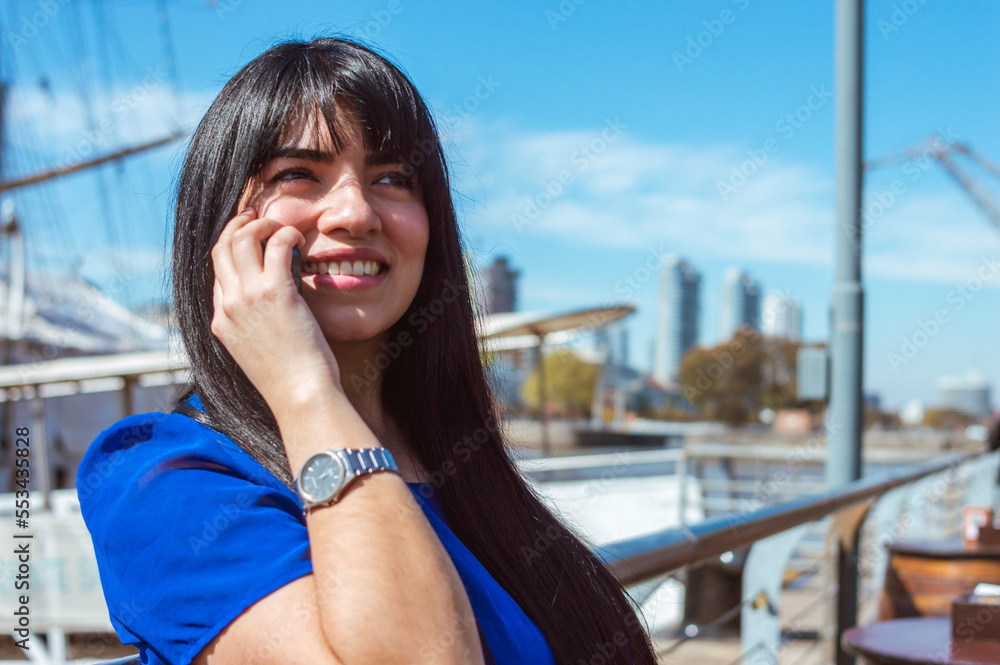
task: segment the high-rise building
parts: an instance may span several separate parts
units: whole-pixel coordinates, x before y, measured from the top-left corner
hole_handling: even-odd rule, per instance
[[[763,300],[761,319],[761,330],[764,335],[794,341],[802,341],[802,320],[803,312],[800,300],[781,291],[768,291]]]
[[[666,258],[661,268],[660,289],[658,304],[653,377],[661,384],[675,383],[683,355],[696,344],[699,336],[700,292],[701,275],[686,261],[674,255]]]
[[[963,412],[979,418],[988,418],[991,414],[990,384],[979,372],[971,371],[963,376],[950,376],[940,377],[937,382],[941,397],[941,407]]]
[[[506,257],[498,257],[488,266],[478,270],[479,284],[482,290],[482,314],[492,314],[516,311],[516,281],[520,273],[510,268]]]
[[[731,339],[738,329],[745,327],[759,329],[760,323],[760,288],[758,283],[747,273],[737,268],[732,268],[725,273],[722,290],[720,317],[720,333],[723,342]]]
[[[607,361],[610,365],[618,367],[629,367],[628,330],[623,322],[618,322],[609,326],[603,326],[595,331],[595,345],[598,351],[605,355]]]

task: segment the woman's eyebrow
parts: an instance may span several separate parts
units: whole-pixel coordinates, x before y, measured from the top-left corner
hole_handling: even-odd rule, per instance
[[[329,164],[335,162],[336,154],[330,151],[304,148],[290,148],[282,148],[274,153],[270,159],[300,159],[320,163]],[[375,166],[399,163],[404,161],[401,157],[388,151],[366,154],[365,163],[370,166]]]
[[[298,159],[327,164],[332,163],[335,159],[335,154],[329,151],[301,148],[286,148],[280,150],[273,154],[272,159],[287,158],[294,159]]]

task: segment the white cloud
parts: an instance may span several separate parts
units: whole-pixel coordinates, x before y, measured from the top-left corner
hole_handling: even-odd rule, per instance
[[[54,95],[30,86],[12,86],[8,100],[9,104],[7,111],[10,127],[24,126],[34,128],[29,132],[19,132],[11,136],[13,146],[54,155],[58,164],[92,159],[121,147],[159,138],[179,128],[189,128],[199,120],[214,98],[214,92],[207,91],[175,93],[167,80],[150,67],[145,77],[133,85],[121,87],[94,98],[89,106],[78,96],[61,91]]]
[[[1000,256],[1000,234],[991,226],[983,213],[965,200],[965,193],[955,190],[924,194],[913,189],[907,192],[879,218],[870,223],[867,229],[866,250],[866,267],[871,274],[899,280],[944,283],[963,282],[972,276],[984,260]]]
[[[778,152],[724,202],[716,183],[728,180],[733,167],[747,158],[742,146],[707,146],[639,141],[626,130],[613,140],[601,142],[603,126],[590,131],[523,132],[507,124],[482,125],[469,120],[454,150],[460,157],[459,189],[483,205],[475,214],[476,223],[491,225],[499,231],[520,232],[527,239],[595,248],[637,249],[660,244],[690,256],[742,261],[832,267],[835,241],[834,184],[832,177],[809,165],[791,163]],[[967,278],[984,257],[1000,249],[1000,237],[984,223],[981,213],[964,202],[964,193],[914,184],[865,231],[865,276],[912,281],[949,282]]]

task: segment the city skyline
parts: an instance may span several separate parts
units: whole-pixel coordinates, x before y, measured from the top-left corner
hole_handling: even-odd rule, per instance
[[[769,290],[764,295],[761,307],[761,331],[764,335],[798,342],[803,340],[802,330],[803,308],[801,302],[798,298],[792,297],[779,290]]]
[[[658,279],[660,286],[657,316],[657,333],[654,339],[654,365],[652,369],[652,377],[662,385],[675,383],[680,365],[685,353],[698,343],[700,336],[701,292],[701,274],[686,260],[677,256],[668,256],[663,264]]]
[[[649,339],[650,352],[646,363],[631,364],[628,350],[629,328],[626,322],[619,322],[596,332],[594,343],[596,349],[604,349],[609,353],[608,362],[645,373],[663,386],[676,385],[678,369],[685,353],[696,346],[709,347],[729,340],[738,328],[750,326],[766,336],[806,343],[802,335],[803,306],[798,298],[776,289],[767,289],[741,266],[730,266],[724,270],[717,303],[721,321],[726,321],[725,310],[731,310],[728,325],[735,321],[741,322],[730,330],[724,323],[716,339],[705,339],[701,318],[706,310],[702,285],[704,274],[688,257],[668,255],[663,257],[658,276],[657,330],[661,333]],[[935,377],[936,394],[933,398],[911,399],[897,408],[915,403],[942,408],[954,408],[980,416],[989,413],[992,385],[978,372],[971,370],[964,375],[946,374]],[[507,256],[497,256],[491,263],[476,269],[477,288],[489,293],[491,280],[499,280],[509,292],[503,297],[517,299],[516,280],[522,272],[511,270]],[[865,395],[881,401],[881,394],[876,390],[867,390]],[[827,344],[827,339],[813,339],[808,342]]]
[[[5,173],[12,178],[161,138],[172,131],[190,132],[226,79],[275,40],[340,32],[367,40],[398,61],[427,99],[445,140],[464,238],[475,261],[504,252],[522,273],[520,309],[543,310],[633,299],[639,309],[628,323],[633,346],[643,349],[656,332],[657,283],[648,274],[667,253],[695,257],[705,293],[718,293],[725,269],[740,264],[761,283],[803,303],[802,338],[818,342],[828,336],[833,254],[833,12],[829,3],[776,4],[723,2],[736,19],[717,36],[704,32],[721,9],[699,3],[610,6],[586,3],[554,24],[546,15],[559,8],[518,4],[473,6],[446,1],[427,6],[346,0],[334,6],[313,0],[287,5],[179,0],[157,8],[139,3],[101,5],[102,22],[91,21],[98,5],[72,9],[59,2],[42,27],[24,25],[31,16],[21,3],[0,3],[0,22],[9,27],[0,64],[5,82]],[[892,405],[936,398],[936,377],[978,368],[991,383],[1000,382],[1000,365],[991,336],[1000,302],[1000,283],[991,267],[1000,251],[997,233],[938,163],[921,157],[865,173],[862,254],[865,312],[865,385]],[[991,111],[1000,102],[994,38],[1000,22],[1000,5],[979,1],[948,5],[925,3],[899,27],[892,24],[894,0],[866,2],[864,155],[873,160],[922,144],[929,135],[947,145],[967,144],[994,161],[1000,161],[1000,137]],[[77,272],[131,307],[164,298],[174,178],[186,144],[182,142],[13,195],[25,232],[30,262]],[[705,334],[719,330],[718,308],[705,306],[699,326]],[[700,36],[707,45],[693,55],[686,50]],[[166,27],[174,41],[169,55],[162,46]],[[101,29],[122,38],[102,41]],[[76,45],[56,59],[61,44]],[[972,172],[986,186],[988,173]]]
[[[719,317],[720,323],[719,339],[723,342],[730,339],[741,328],[748,327],[756,330],[760,329],[761,300],[760,285],[749,273],[740,268],[734,267],[727,270],[723,278],[723,287],[719,299],[720,313]]]

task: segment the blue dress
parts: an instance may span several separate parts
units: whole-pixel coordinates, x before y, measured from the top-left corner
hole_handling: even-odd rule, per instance
[[[313,571],[305,520],[298,496],[227,436],[181,414],[153,412],[126,417],[98,435],[83,458],[78,471],[77,486],[83,517],[92,536],[102,586],[113,626],[122,643],[137,645],[143,664],[187,665],[213,638],[249,606],[284,585]],[[430,483],[407,483],[427,519],[448,552],[464,584],[483,637],[485,656],[499,665],[556,665],[547,642],[538,628],[450,530]],[[196,395],[188,403],[203,408]]]

